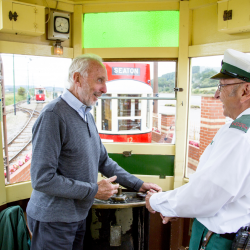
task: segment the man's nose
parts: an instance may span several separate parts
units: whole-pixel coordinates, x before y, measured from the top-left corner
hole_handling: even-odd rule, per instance
[[[215,100],[216,99],[219,99],[220,95],[220,93],[219,89],[217,89],[214,95]]]
[[[103,85],[102,89],[101,90],[102,93],[106,93],[107,91],[106,81]]]

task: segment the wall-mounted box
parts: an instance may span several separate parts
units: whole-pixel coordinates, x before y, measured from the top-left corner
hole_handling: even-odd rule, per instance
[[[218,6],[218,31],[230,34],[241,33],[246,32],[250,32],[250,1],[248,0],[222,0],[217,2]]]
[[[24,35],[39,36],[45,33],[45,7],[18,2],[11,1],[5,0],[0,0],[0,32],[20,34],[20,35]]]
[[[48,24],[48,40],[57,40],[64,41],[69,39],[70,37],[70,14],[68,13],[56,12],[58,11],[51,10],[50,12],[50,16]]]

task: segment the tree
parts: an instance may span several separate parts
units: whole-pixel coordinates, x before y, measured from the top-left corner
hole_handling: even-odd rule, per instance
[[[213,69],[209,68],[207,68],[202,72],[200,73],[198,72],[192,75],[192,88],[194,89],[201,88],[216,87],[218,83],[218,82],[212,79],[210,79],[210,77],[218,73]]]
[[[18,89],[18,95],[23,96],[24,96],[26,91],[25,88],[21,87]]]
[[[200,73],[200,66],[193,66],[192,69],[192,74]]]

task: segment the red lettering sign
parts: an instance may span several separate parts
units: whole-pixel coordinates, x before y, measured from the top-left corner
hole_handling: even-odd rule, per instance
[[[244,129],[248,130],[248,128],[245,124],[237,122],[233,122],[235,123],[232,123],[232,125],[244,128]]]

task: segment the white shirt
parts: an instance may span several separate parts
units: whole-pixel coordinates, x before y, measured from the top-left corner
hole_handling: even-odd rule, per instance
[[[236,128],[229,128],[231,123],[222,126],[206,149],[201,157],[197,170],[190,178],[189,183],[171,191],[154,194],[150,199],[150,205],[156,211],[160,212],[163,216],[172,217],[194,217],[211,231],[221,234],[235,232],[241,227],[250,224],[250,128],[247,133]],[[243,115],[250,115],[250,108],[240,114],[237,118]]]
[[[87,118],[86,114],[93,108],[85,105],[79,100],[67,89],[65,89],[61,97],[63,100],[67,102],[69,106],[70,106],[77,111],[80,116],[87,122]]]

